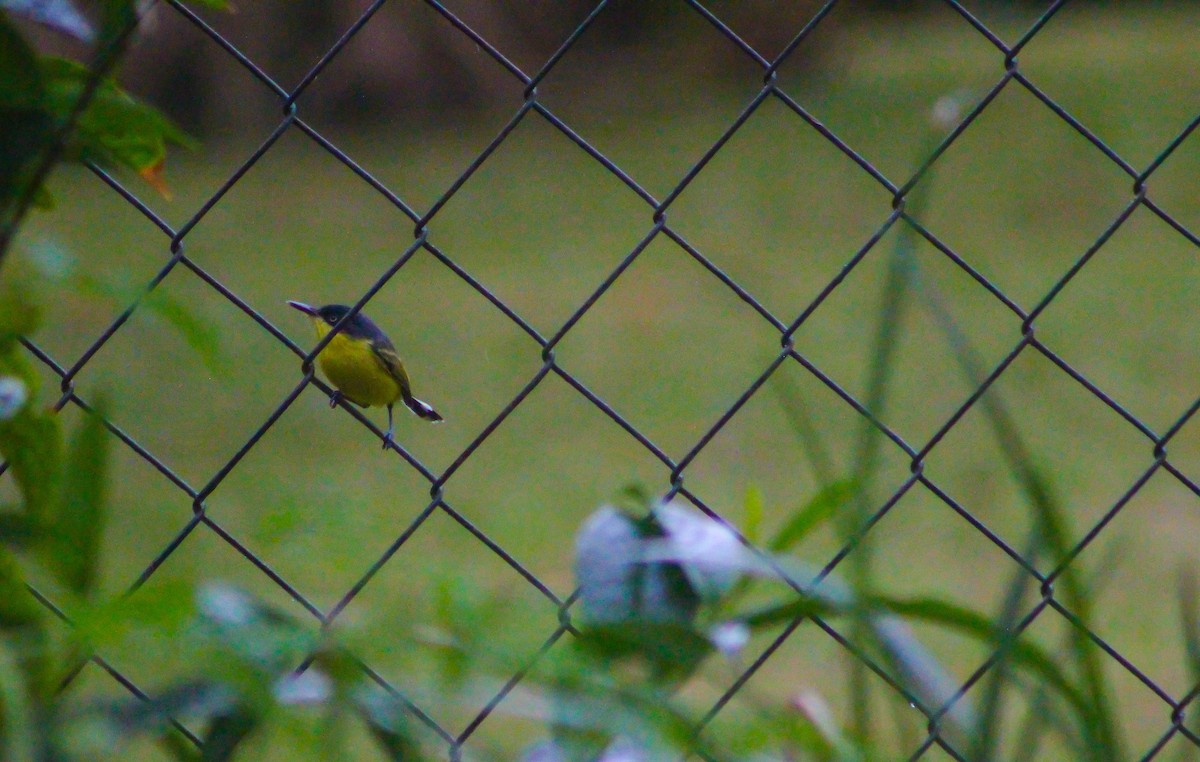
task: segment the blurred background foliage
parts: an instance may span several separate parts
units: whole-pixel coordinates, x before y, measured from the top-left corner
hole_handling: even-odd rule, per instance
[[[420,3],[387,3],[323,79],[320,95],[305,102],[305,118],[362,126],[397,123],[412,126],[469,119],[480,110],[511,105],[514,86],[509,75],[429,5]],[[277,113],[250,78],[228,76],[228,54],[206,41],[166,3],[151,4],[136,45],[130,50],[122,82],[205,138]],[[647,68],[657,69],[656,76],[696,75],[719,87],[736,81],[743,53],[696,21],[696,12],[684,2],[617,0],[608,4],[571,55],[573,68],[605,78],[615,76],[608,68],[589,65],[592,61],[619,67],[631,76],[651,76]],[[285,0],[262,0],[233,5],[233,15],[199,8],[194,11],[285,88],[291,88],[361,14],[367,5],[323,0],[296,5]],[[449,2],[442,4],[532,76],[597,6],[587,0],[502,0],[488,3]],[[834,70],[843,64],[843,40],[860,37],[880,23],[914,31],[926,24],[946,23],[937,4],[910,0],[864,0],[840,4],[822,25],[821,40],[808,43],[789,67],[810,73]],[[718,0],[703,5],[770,60],[778,54],[825,4],[816,0]],[[965,7],[987,21],[998,17],[1037,16],[1047,5],[1033,0],[966,2]],[[1114,4],[1083,0],[1083,5],[1099,9]],[[638,106],[633,98],[614,107]]]

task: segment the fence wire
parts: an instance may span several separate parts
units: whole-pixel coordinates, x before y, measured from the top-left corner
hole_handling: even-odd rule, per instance
[[[466,743],[553,644],[574,632],[570,617],[575,595],[563,598],[452,505],[443,492],[448,481],[548,376],[556,375],[628,434],[631,446],[643,448],[663,465],[665,495],[684,498],[714,519],[729,524],[687,486],[688,466],[783,365],[796,363],[886,437],[909,461],[911,476],[876,509],[861,532],[865,533],[917,484],[968,521],[985,538],[1018,563],[1040,590],[1040,600],[1015,628],[1018,635],[1042,617],[1058,614],[1161,700],[1164,720],[1161,737],[1139,757],[1154,760],[1177,735],[1200,748],[1200,740],[1185,724],[1185,713],[1200,691],[1200,684],[1181,696],[1167,690],[1083,622],[1056,595],[1054,583],[1154,475],[1164,471],[1197,496],[1200,488],[1169,461],[1167,445],[1200,408],[1198,399],[1162,433],[1155,431],[1038,339],[1037,319],[1137,208],[1147,209],[1195,247],[1199,237],[1153,201],[1146,181],[1200,124],[1198,115],[1141,170],[1130,163],[1023,73],[1017,56],[1064,6],[1065,0],[1052,3],[1013,45],[1005,42],[958,1],[940,0],[995,49],[999,76],[985,96],[969,109],[911,178],[890,178],[789,94],[776,79],[780,66],[800,49],[838,3],[826,2],[775,58],[767,58],[700,2],[689,0],[686,5],[762,71],[762,85],[723,132],[662,199],[655,196],[540,99],[537,87],[577,45],[609,3],[600,1],[538,71],[526,72],[445,5],[432,0],[425,3],[519,82],[524,90],[508,122],[426,211],[417,210],[304,119],[301,98],[312,83],[387,2],[375,0],[291,90],[286,89],[186,5],[176,0],[164,0],[164,5],[212,40],[277,98],[283,115],[269,136],[178,229],[171,226],[112,175],[93,165],[89,169],[164,235],[171,255],[146,287],[149,294],[176,268],[188,269],[296,356],[301,377],[249,438],[203,485],[194,486],[112,421],[105,424],[120,441],[169,480],[191,502],[193,517],[131,584],[131,592],[144,584],[193,532],[203,526],[213,532],[327,628],[332,624],[396,553],[434,514],[444,514],[477,538],[482,546],[514,570],[558,612],[559,626],[548,634],[530,662],[516,672],[459,733],[445,728],[367,663],[360,664],[373,681],[400,699],[444,743],[448,760],[460,759]],[[405,250],[352,306],[356,313],[418,252],[425,251],[484,298],[540,346],[540,369],[441,473],[430,469],[398,442],[389,449],[429,483],[430,502],[332,607],[323,611],[206,511],[205,501],[310,385],[329,395],[333,391],[313,372],[313,359],[330,337],[309,350],[294,343],[248,301],[186,254],[189,234],[288,132],[298,132],[342,163],[410,220],[415,234]],[[1130,180],[1126,205],[1032,309],[1026,309],[905,211],[911,192],[932,165],[1007,88],[1022,88],[1097,149]],[[1018,356],[1037,352],[1123,419],[1145,439],[1154,456],[1150,464],[1050,572],[1039,571],[1031,557],[1008,544],[925,474],[925,457],[980,400]],[[792,344],[797,331],[835,291],[889,230],[907,225],[1021,321],[1021,335],[1001,362],[985,374],[973,393],[926,442],[908,442]],[[653,241],[670,239],[762,318],[779,336],[779,353],[680,459],[674,459],[555,359],[556,347]],[[882,224],[794,320],[781,320],[669,222],[671,205],[758,109],[772,99],[812,128],[890,195],[891,207],[880,210]],[[645,203],[646,229],[641,239],[553,334],[544,335],[428,238],[440,212],[524,120],[542,119],[637,195]],[[907,759],[933,758],[935,748],[960,761],[965,757],[942,734],[940,721],[996,662],[998,653],[987,659],[943,706],[927,706],[835,627],[817,616],[793,621],[749,663],[703,717],[697,731],[711,722],[798,628],[811,622],[863,663],[927,718],[927,732]],[[22,345],[62,381],[58,410],[68,405],[92,409],[75,390],[74,380],[102,347],[121,331],[140,304],[140,299],[126,308],[71,365],[62,364],[27,337]],[[135,696],[147,698],[147,693],[98,654],[89,659]],[[361,412],[345,404],[344,409],[379,438],[384,433]],[[830,573],[851,550],[845,546],[826,565],[822,574]],[[33,594],[61,618],[64,613],[36,589]],[[174,726],[199,746],[202,742],[178,721]],[[68,686],[85,669],[84,661],[63,682]]]

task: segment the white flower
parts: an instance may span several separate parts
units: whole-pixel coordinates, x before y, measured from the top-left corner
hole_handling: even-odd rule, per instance
[[[28,393],[25,385],[20,379],[12,377],[2,377],[0,381],[0,420],[8,420],[15,416],[25,404],[28,398]]]
[[[709,638],[716,649],[729,659],[736,656],[744,649],[750,638],[750,629],[745,623],[737,621],[728,621],[717,625],[710,630]]]
[[[328,676],[313,667],[298,675],[288,675],[278,680],[273,687],[274,696],[279,703],[286,705],[319,705],[329,700],[333,693],[333,682]]]

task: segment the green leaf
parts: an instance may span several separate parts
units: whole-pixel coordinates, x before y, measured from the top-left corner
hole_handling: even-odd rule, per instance
[[[996,636],[992,642],[996,656],[980,689],[974,692],[981,694],[979,699],[980,711],[977,724],[973,731],[968,759],[983,760],[995,758],[1003,724],[1003,701],[1006,690],[1014,686],[1012,648],[1019,636],[1018,626],[1022,613],[1022,602],[1031,584],[1031,579],[1026,570],[1018,567],[1013,570],[1000,612],[992,621],[992,628]],[[1031,550],[1022,555],[1027,558],[1034,554]]]
[[[30,111],[40,109],[44,90],[35,52],[20,33],[5,16],[0,15],[0,111]],[[9,0],[4,0],[1,7]]]
[[[100,11],[100,39],[97,46],[100,50],[112,51],[114,55],[118,55],[122,52],[121,41],[129,30],[138,23],[139,9],[137,0],[98,0],[97,4]]]
[[[768,628],[780,624],[789,623],[797,619],[813,616],[823,616],[840,613],[844,611],[841,607],[834,605],[826,598],[814,595],[799,597],[786,603],[759,608],[742,616],[741,621],[751,628]]]
[[[939,625],[991,644],[1004,637],[1004,633],[998,632],[992,621],[983,614],[940,599],[922,598],[903,599],[881,596],[873,600],[876,604],[896,615]],[[1075,707],[1082,708],[1088,706],[1088,700],[1071,682],[1059,666],[1059,661],[1037,645],[1024,640],[1017,640],[1011,644],[1007,658],[1015,665],[1036,675],[1040,683],[1050,686]]]
[[[573,762],[597,762],[633,759],[683,759],[690,752],[707,747],[707,740],[695,736],[695,719],[684,715],[673,706],[666,692],[654,681],[642,681],[622,686],[615,685],[594,669],[585,669],[583,674],[559,681],[548,698],[552,710],[551,732],[555,750],[565,756],[550,758]]]
[[[85,42],[91,42],[95,35],[89,23],[69,0],[0,0],[0,7],[25,16],[56,31],[72,36]]]
[[[800,720],[797,729],[790,734],[799,745],[823,762],[862,762],[864,755],[845,735],[834,720],[832,711],[823,696],[811,689],[803,689],[792,698],[792,705]]]
[[[42,528],[34,524],[26,514],[18,512],[15,506],[2,506],[0,510],[0,543],[16,547],[25,547],[30,545],[42,535]]]
[[[178,762],[200,762],[202,752],[198,750],[191,740],[182,734],[178,729],[172,727],[159,736],[157,745]]]
[[[0,758],[8,762],[35,762],[39,759],[37,737],[37,727],[29,689],[17,655],[5,638],[0,638],[0,731]]]
[[[45,611],[27,590],[24,579],[14,556],[6,549],[0,547],[0,630],[23,627],[41,622]]]
[[[47,566],[55,571],[64,585],[77,594],[86,597],[93,592],[97,578],[101,542],[106,521],[106,498],[109,463],[108,449],[109,437],[102,421],[107,404],[102,399],[97,401],[92,413],[85,416],[72,439],[67,455],[60,501],[51,530],[51,541],[48,547]]]
[[[783,526],[768,547],[773,552],[783,552],[791,549],[812,531],[826,521],[832,518],[856,494],[857,486],[855,479],[842,479],[830,483],[825,486]]]
[[[143,304],[151,313],[178,331],[190,348],[195,351],[207,369],[216,375],[220,376],[225,365],[225,361],[220,342],[220,333],[214,326],[202,320],[186,305],[176,299],[165,289],[158,288],[148,294]]]
[[[1183,574],[1179,585],[1180,609],[1187,660],[1187,666],[1191,676],[1192,685],[1200,680],[1200,601],[1197,590],[1197,581],[1194,574]],[[1189,724],[1193,730],[1198,726],[1194,716]]]
[[[33,400],[35,400],[40,389],[41,379],[34,367],[28,359],[24,349],[16,341],[18,334],[4,331],[7,326],[2,320],[10,315],[0,308],[0,377],[8,377],[20,380],[26,389],[26,401],[25,411],[29,411]]]
[[[75,275],[75,281],[82,291],[124,306],[141,299],[139,307],[178,331],[190,348],[196,352],[207,369],[218,374],[225,365],[225,360],[220,343],[220,335],[216,328],[202,319],[184,303],[176,299],[164,288],[157,288],[147,293],[131,286],[119,284],[115,279],[102,279],[80,272]]]
[[[418,762],[421,758],[419,746],[412,736],[411,725],[406,708],[400,700],[377,685],[372,684],[364,686],[352,696],[354,705],[376,741],[382,747],[388,758],[394,762]]]
[[[44,627],[46,611],[29,591],[15,557],[7,549],[0,547],[0,644],[6,643],[13,647],[13,654],[22,673],[26,692],[37,699],[46,700],[52,693],[52,655]],[[2,740],[4,724],[0,719],[0,738]],[[0,696],[0,711],[4,711],[4,699]],[[10,758],[0,752],[0,759],[6,760]]]
[[[56,717],[58,724],[57,741],[69,759],[92,759],[115,758],[114,752],[135,737],[147,734],[160,737],[162,745],[171,750],[176,745],[171,739],[183,740],[171,726],[172,719],[185,716],[204,718],[231,712],[236,698],[229,690],[214,682],[183,682],[168,687],[147,700],[131,697],[122,700],[97,702],[78,706]],[[200,758],[190,744],[172,752],[177,758],[191,761]]]
[[[8,463],[23,499],[25,514],[35,526],[48,526],[56,504],[61,475],[62,453],[61,432],[57,416],[31,410],[27,407],[11,419],[0,422],[0,453]],[[4,358],[0,356],[0,366],[4,365]]]
[[[8,207],[19,198],[30,174],[33,161],[47,145],[51,137],[52,121],[43,106],[44,88],[35,53],[5,16],[0,13],[0,221],[8,217]]]
[[[43,107],[44,88],[35,52],[5,16],[0,15],[0,213],[21,194],[22,179],[28,175],[30,163],[42,151],[50,136],[51,121]]]
[[[174,580],[159,580],[156,585],[142,587],[134,595],[99,599],[93,602],[79,602],[72,607],[73,626],[71,636],[77,647],[84,651],[108,652],[120,648],[129,648],[129,637],[145,633],[146,637],[165,642],[183,637],[188,629],[195,622],[194,589],[185,582]]]
[[[79,119],[68,147],[67,157],[77,160],[91,160],[103,165],[133,169],[163,192],[159,178],[168,145],[191,147],[196,143],[155,109],[134,99],[118,87],[111,78],[105,78],[99,85],[91,102]],[[58,120],[66,120],[92,75],[88,68],[72,60],[45,56],[40,64],[45,85],[47,110]]]
[[[39,383],[39,378],[28,363],[24,361],[24,354],[14,354],[19,338],[33,333],[38,326],[41,311],[37,304],[33,290],[28,280],[9,277],[0,282],[0,373],[16,376],[26,383],[31,398],[35,396]]]
[[[202,740],[203,744],[201,758],[203,762],[226,762],[231,759],[239,744],[247,738],[259,726],[259,718],[250,712],[243,710],[237,710],[217,715],[211,721],[209,727]]]
[[[576,641],[580,649],[607,660],[635,656],[645,660],[657,681],[679,681],[692,674],[704,659],[713,652],[714,646],[706,634],[696,631],[686,624],[644,621],[593,625],[582,630]]]
[[[763,492],[755,485],[751,485],[747,488],[744,500],[744,516],[742,530],[743,535],[750,542],[754,544],[758,543],[765,510]]]

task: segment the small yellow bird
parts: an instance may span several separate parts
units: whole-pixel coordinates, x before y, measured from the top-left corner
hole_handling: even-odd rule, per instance
[[[317,356],[318,365],[330,382],[338,390],[330,397],[330,407],[336,406],[342,397],[362,407],[386,405],[388,412],[388,426],[383,445],[385,449],[391,443],[393,434],[393,403],[401,401],[420,418],[434,422],[444,420],[433,407],[413,396],[406,371],[392,343],[379,327],[361,312],[348,320]],[[289,305],[312,318],[319,339],[323,338],[350,310],[349,306],[334,304],[316,307],[295,301],[287,301]]]

